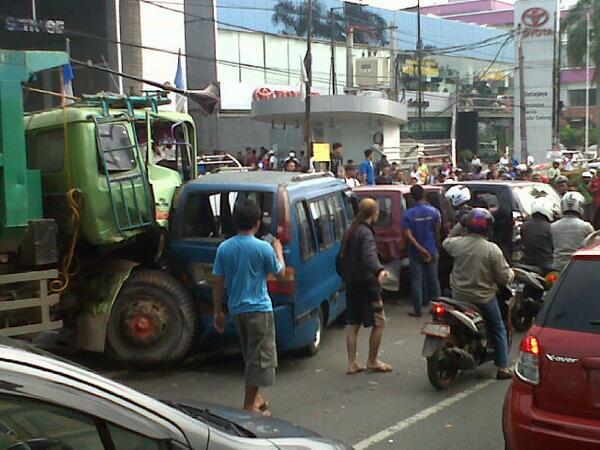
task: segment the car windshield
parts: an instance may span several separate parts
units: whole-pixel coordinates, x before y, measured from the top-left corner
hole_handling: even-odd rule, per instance
[[[544,326],[560,329],[567,330],[600,334],[600,297],[597,291],[597,287],[600,282],[600,261],[594,261],[574,260],[562,275],[560,281],[555,290],[551,291],[547,300],[548,306],[541,321]]]
[[[513,189],[513,193],[516,199],[519,208],[521,212],[531,216],[531,208],[534,200],[541,197],[546,197],[552,200],[559,211],[560,209],[560,198],[556,192],[551,186],[541,183],[535,183],[537,184],[522,186],[515,186]]]

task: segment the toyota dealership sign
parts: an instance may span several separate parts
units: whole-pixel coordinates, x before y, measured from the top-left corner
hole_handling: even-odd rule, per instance
[[[546,152],[552,148],[553,140],[553,129],[552,122],[554,103],[554,87],[555,40],[558,34],[558,22],[557,18],[558,6],[557,0],[518,0],[515,4],[515,11],[514,24],[521,27],[524,62],[524,83],[525,99],[520,99],[518,72],[515,76],[515,101],[518,106],[522,100],[525,104],[527,135],[527,146],[529,154],[535,157],[536,161],[541,161],[545,159]],[[515,144],[516,156],[520,155],[521,139],[520,126],[520,108],[515,108]]]

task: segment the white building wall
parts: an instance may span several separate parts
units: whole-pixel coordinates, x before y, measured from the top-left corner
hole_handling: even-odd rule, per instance
[[[177,53],[180,49],[185,56],[185,34],[183,8],[184,0],[170,0],[168,7],[172,9],[176,9],[182,12],[170,11],[145,2],[140,2],[140,16],[142,45],[168,51],[173,53],[143,49],[143,78],[161,83],[169,82],[174,86],[175,75],[177,68]],[[175,95],[171,94],[172,104],[162,108],[170,110],[175,110]],[[186,61],[182,55],[182,67],[184,71],[184,81],[186,78],[185,73]],[[143,89],[154,90],[157,88],[145,84]]]

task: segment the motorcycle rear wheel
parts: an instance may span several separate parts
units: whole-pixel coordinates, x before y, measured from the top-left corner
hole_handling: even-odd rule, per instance
[[[427,358],[427,371],[429,380],[433,387],[434,387],[438,390],[444,390],[448,388],[456,378],[458,374],[458,369],[451,359],[446,356],[443,348],[438,350],[431,356]]]
[[[524,306],[522,302],[516,302],[513,306],[511,310],[511,324],[514,329],[518,332],[522,332],[526,331],[530,328],[533,321],[533,317],[531,313]]]

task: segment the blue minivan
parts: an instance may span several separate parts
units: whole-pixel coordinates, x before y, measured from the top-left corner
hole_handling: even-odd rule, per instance
[[[217,173],[210,173],[181,187],[173,201],[168,253],[169,264],[172,274],[193,288],[199,313],[202,318],[198,338],[201,349],[207,350],[237,341],[233,321],[229,320],[225,335],[218,335],[212,327],[212,267],[219,244],[236,233],[233,223],[233,211],[237,202],[252,198],[261,208],[263,217],[259,237],[271,235],[277,237],[283,244],[287,269],[284,277],[270,279],[268,285],[274,308],[279,352],[302,348],[307,354],[314,355],[320,350],[322,330],[345,310],[345,295],[342,282],[336,273],[335,260],[340,248],[343,235],[354,215],[354,203],[350,189],[341,181],[326,173],[304,174],[282,172],[266,172],[226,169]]]

